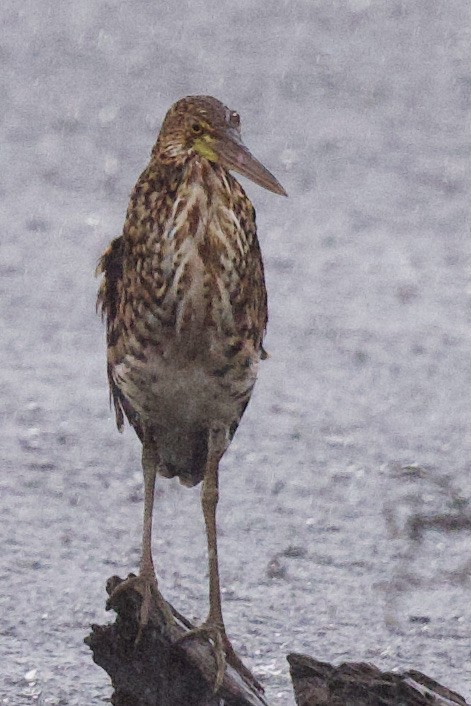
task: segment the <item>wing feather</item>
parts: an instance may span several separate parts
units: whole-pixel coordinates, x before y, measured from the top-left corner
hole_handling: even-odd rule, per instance
[[[119,300],[119,292],[122,280],[123,272],[124,238],[120,236],[112,241],[99,260],[96,271],[96,275],[102,275],[102,279],[97,296],[97,310],[101,310],[102,316],[106,322],[107,354],[107,372],[110,394],[110,404],[114,406],[117,428],[122,431],[124,423],[124,414],[142,442],[143,432],[139,416],[132,406],[122,393],[114,380],[113,373],[115,358],[114,348],[118,338],[120,325],[118,316]]]

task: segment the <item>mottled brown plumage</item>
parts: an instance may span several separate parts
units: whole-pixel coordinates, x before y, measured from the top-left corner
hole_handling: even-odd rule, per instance
[[[262,343],[268,317],[262,257],[257,239],[254,208],[238,181],[228,172],[233,168],[274,193],[285,194],[280,184],[245,148],[240,139],[239,116],[214,98],[197,96],[179,100],[167,113],[149,162],[132,192],[122,235],[111,243],[100,260],[98,270],[103,276],[98,299],[106,319],[108,379],[119,430],[126,416],[142,442],[146,488],[143,549],[140,575],[145,585],[146,604],[152,592],[164,604],[157,589],[150,548],[150,539],[155,475],[176,476],[190,487],[204,479],[202,499],[207,531],[210,562],[210,613],[204,626],[219,648],[231,649],[225,635],[220,604],[215,522],[218,463],[234,434],[251,395],[263,349]]]

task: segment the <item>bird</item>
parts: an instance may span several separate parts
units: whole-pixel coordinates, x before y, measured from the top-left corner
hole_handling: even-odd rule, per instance
[[[288,196],[279,182],[251,153],[242,141],[239,114],[211,96],[186,96],[171,106],[166,115],[146,166],[131,193],[122,234],[113,240],[100,258],[96,273],[101,274],[97,303],[106,322],[107,369],[110,397],[120,432],[126,418],[141,441],[144,482],[144,510],[142,550],[138,576],[123,582],[121,589],[132,581],[142,594],[141,625],[145,626],[153,603],[168,622],[173,618],[158,586],[151,548],[155,476],[176,477],[189,488],[202,483],[201,501],[207,539],[209,570],[209,611],[206,620],[192,632],[209,638],[215,652],[217,669],[216,688],[222,683],[226,661],[240,665],[226,632],[222,611],[217,545],[216,510],[219,493],[219,463],[231,441],[252,394],[260,361],[266,357],[263,342],[267,324],[267,298],[262,257],[257,235],[255,210],[233,170],[275,194]]]

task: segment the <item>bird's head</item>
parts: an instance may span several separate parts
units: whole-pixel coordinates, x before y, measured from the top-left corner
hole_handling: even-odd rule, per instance
[[[166,164],[182,164],[192,158],[202,157],[213,163],[217,163],[227,170],[234,170],[263,187],[275,193],[287,196],[286,192],[278,181],[258,160],[253,157],[241,140],[239,113],[229,109],[216,99],[208,96],[189,96],[178,101],[169,110],[164,120],[155,148],[155,155]]]

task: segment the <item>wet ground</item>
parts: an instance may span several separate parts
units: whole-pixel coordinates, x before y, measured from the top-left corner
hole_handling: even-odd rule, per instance
[[[470,513],[469,446],[469,332],[465,306],[469,249],[467,230],[469,72],[466,61],[469,38],[466,0],[303,2],[183,2],[179,4],[87,0],[77,4],[26,1],[2,3],[1,244],[1,320],[2,458],[0,472],[0,703],[96,704],[110,696],[106,675],[94,666],[82,641],[90,623],[104,621],[105,578],[137,568],[142,514],[142,488],[138,443],[129,430],[120,437],[108,408],[102,327],[94,312],[96,259],[109,240],[119,234],[130,189],[144,165],[164,113],[173,100],[190,93],[211,93],[242,113],[244,140],[289,190],[288,201],[246,184],[256,206],[270,297],[269,360],[263,365],[254,397],[223,465],[219,519],[225,615],[234,642],[262,680],[272,703],[293,704],[284,654],[297,650],[327,661],[370,660],[382,668],[415,667],[470,698]],[[205,546],[198,492],[162,479],[157,490],[155,555],[165,595],[190,616],[204,617],[206,610]]]

